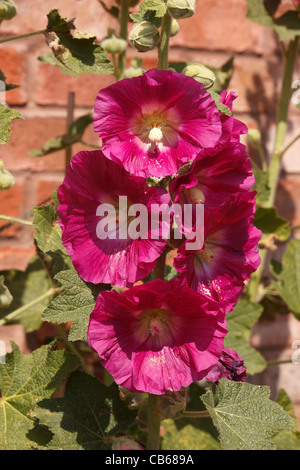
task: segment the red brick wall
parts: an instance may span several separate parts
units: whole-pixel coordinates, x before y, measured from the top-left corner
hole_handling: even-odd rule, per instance
[[[66,131],[66,108],[68,92],[75,92],[76,117],[91,111],[98,90],[112,83],[112,78],[96,76],[76,78],[61,74],[57,68],[45,65],[37,60],[38,55],[48,50],[42,35],[0,45],[0,66],[10,82],[22,86],[18,89],[8,92],[6,99],[8,104],[23,113],[25,121],[14,121],[12,138],[8,146],[0,146],[0,157],[16,179],[16,184],[9,192],[0,192],[0,213],[19,216],[50,197],[64,177],[65,153],[60,152],[41,158],[29,158],[29,151],[42,146],[49,139]],[[196,14],[193,18],[181,21],[181,31],[171,42],[170,59],[196,61],[218,67],[230,57],[234,56],[235,69],[230,87],[237,92],[238,98],[235,103],[235,115],[251,127],[259,127],[263,133],[266,150],[271,151],[275,129],[275,113],[281,83],[282,63],[278,42],[271,31],[246,19],[247,6],[245,0],[198,0]],[[11,21],[1,23],[0,37],[26,33],[42,29],[46,26],[46,14],[53,8],[59,8],[63,17],[77,17],[77,27],[95,34],[99,40],[105,36],[108,27],[118,28],[115,21],[105,14],[96,0],[47,0],[15,0],[20,14]],[[292,353],[291,344],[300,337],[299,323],[291,315],[271,324],[259,324],[255,330],[253,340],[256,345],[270,361],[279,358],[290,359]],[[300,140],[285,155],[277,201],[278,211],[295,225],[300,225]],[[28,260],[34,253],[31,228],[12,226],[0,232],[0,270],[13,268],[25,269]],[[279,387],[285,388],[292,397],[300,416],[300,401],[299,392],[300,366],[293,365],[270,368],[254,380],[271,385],[274,397]],[[299,112],[292,104],[287,142],[299,132]],[[139,55],[145,59],[145,67],[150,68],[156,64],[155,52]],[[98,139],[91,128],[84,139],[97,144]],[[300,68],[299,63],[294,79],[300,79]],[[73,149],[74,153],[84,147],[77,145]],[[292,4],[291,0],[285,0],[284,5]],[[131,49],[129,58],[136,55]]]

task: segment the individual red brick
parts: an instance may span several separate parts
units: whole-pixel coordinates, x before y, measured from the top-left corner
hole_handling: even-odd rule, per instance
[[[25,271],[28,265],[29,260],[35,255],[36,251],[32,241],[32,243],[30,246],[27,242],[26,246],[22,247],[12,245],[12,246],[0,246],[0,271],[4,271],[14,269],[18,270]]]
[[[1,101],[5,101],[9,105],[15,106],[14,105],[18,106],[26,104],[27,100],[26,83],[26,64],[27,54],[25,50],[19,51],[12,48],[8,48],[2,47],[0,50],[0,58],[1,70],[4,74],[6,78],[6,83],[9,84],[19,85],[20,87],[15,89],[9,90],[4,97],[2,92],[1,94]]]
[[[18,181],[20,182],[16,182],[14,186],[8,190],[4,190],[0,191],[0,214],[15,217],[19,217],[24,211],[24,182]],[[16,236],[16,235],[20,229],[20,225],[16,224],[10,224],[7,228],[0,230],[0,238],[10,238]],[[5,221],[0,220],[0,228],[6,226],[10,223]]]
[[[12,351],[11,342],[12,341],[16,343],[23,354],[28,354],[31,352],[28,344],[25,331],[24,326],[20,324],[21,325],[5,325],[0,327],[0,341],[3,341],[5,343],[5,347],[6,353],[10,353]]]
[[[269,321],[260,321],[254,325],[252,332],[251,343],[254,347],[265,350],[282,349],[289,347],[291,347],[294,341],[300,338],[300,322],[296,319],[294,315],[290,313],[287,315],[277,316],[276,321],[271,322]]]
[[[62,182],[64,177],[64,173],[62,173],[60,177],[49,176],[45,176],[41,179],[40,179],[38,183],[37,198],[37,205],[42,204],[47,202],[52,196],[54,192],[59,186]]]
[[[15,171],[18,170],[31,170],[35,171],[54,170],[64,170],[65,166],[65,151],[60,151],[44,157],[30,157],[29,152],[34,149],[39,149],[50,139],[62,134],[66,133],[66,119],[59,117],[48,116],[46,111],[43,117],[39,117],[27,118],[23,120],[13,121],[12,126],[12,135],[9,144],[0,147],[0,158],[2,158],[7,169]]]
[[[286,179],[281,179],[279,183],[277,191],[275,204],[279,215],[285,218],[294,226],[300,226],[300,179],[295,176],[291,176]]]

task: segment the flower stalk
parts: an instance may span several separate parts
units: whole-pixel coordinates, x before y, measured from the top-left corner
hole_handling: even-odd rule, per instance
[[[120,28],[120,37],[125,40],[127,41],[127,36],[129,8],[129,6],[130,0],[123,0],[121,3],[121,7]],[[120,80],[124,78],[124,74],[126,63],[126,47],[125,50],[119,55],[118,72],[118,80]]]
[[[269,164],[269,179],[270,195],[263,207],[270,208],[274,205],[277,187],[280,174],[282,157],[286,151],[284,144],[286,135],[288,116],[288,111],[290,103],[293,75],[297,54],[299,39],[298,37],[290,42],[285,54],[285,63],[281,93],[278,110],[277,123],[274,147],[271,160]],[[258,297],[258,290],[261,280],[264,268],[266,262],[267,250],[263,248],[260,252],[261,263],[258,269],[252,276],[248,291],[248,297],[251,302],[256,302]]]
[[[158,48],[158,69],[164,70],[168,69],[169,64],[168,63],[169,41],[171,31],[171,27],[172,19],[169,13],[167,12],[164,16],[162,22],[161,32],[161,36]]]

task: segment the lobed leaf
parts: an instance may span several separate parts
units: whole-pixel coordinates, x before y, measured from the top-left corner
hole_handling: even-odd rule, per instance
[[[32,414],[33,407],[42,399],[51,397],[61,384],[64,379],[79,365],[78,357],[63,350],[55,351],[53,349],[54,345],[52,344],[39,348],[29,355],[23,355],[16,344],[12,342],[12,352],[6,355],[6,364],[0,364],[0,450],[29,450],[35,445],[28,436],[29,431],[34,427],[34,418]]]
[[[100,75],[113,73],[113,67],[106,54],[100,45],[95,44],[96,37],[88,33],[77,30],[74,24],[74,19],[68,20],[61,17],[58,10],[51,10],[48,16],[48,24],[45,33],[46,40],[54,55],[58,62],[71,71],[73,75],[78,76],[82,74],[100,74]]]
[[[24,119],[23,117],[18,111],[12,110],[0,103],[0,144],[6,144],[9,142],[11,135],[11,121],[17,119]]]
[[[119,432],[126,430],[135,420],[136,413],[129,410],[125,403],[120,399],[118,387],[115,383],[108,388],[97,379],[81,372],[75,372],[68,380],[64,397],[44,400],[39,404],[36,414],[41,424],[48,427],[53,434],[53,438],[47,446],[53,450],[107,450],[111,448],[112,438]]]
[[[90,315],[94,308],[96,302],[95,298],[103,288],[108,286],[103,285],[97,286],[93,286],[85,282],[80,278],[75,269],[70,269],[59,272],[54,278],[57,281],[65,288],[64,292],[55,298],[44,312],[42,317],[44,321],[63,323],[70,321],[72,322],[68,339],[71,341],[86,340],[86,336]]]
[[[213,385],[201,398],[212,418],[215,425],[219,432],[222,447],[226,450],[271,450],[276,448],[271,438],[278,432],[284,430],[294,430],[294,421],[281,406],[269,399],[270,391],[269,387],[265,386],[257,386],[250,384],[230,381],[226,379],[221,379],[218,386]]]
[[[272,272],[279,282],[272,282],[272,286],[273,286],[292,312],[300,319],[300,240],[291,240],[288,244],[281,263],[272,263]]]

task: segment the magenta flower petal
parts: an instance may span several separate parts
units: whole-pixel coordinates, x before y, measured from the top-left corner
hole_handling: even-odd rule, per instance
[[[220,358],[216,365],[212,368],[206,377],[207,380],[211,382],[218,383],[221,378],[225,378],[229,380],[235,381],[242,382],[246,379],[246,368],[244,365],[244,360],[239,356],[237,352],[231,349],[225,347]]]
[[[260,263],[257,245],[261,237],[261,232],[253,226],[253,216],[255,208],[255,192],[247,193],[239,193],[234,195],[222,205],[212,210],[205,211],[205,225],[204,229],[205,235],[205,245],[198,250],[190,250],[186,248],[187,242],[183,243],[178,250],[178,254],[174,261],[174,265],[179,273],[175,281],[181,285],[187,285],[199,292],[204,292],[220,302],[222,308],[227,313],[232,310],[238,299],[245,281],[249,280],[250,274],[256,270]]]
[[[169,190],[175,194],[175,202],[179,201],[183,204],[194,203],[205,203],[205,209],[215,207],[221,205],[235,193],[242,192],[248,192],[253,186],[255,181],[250,160],[246,152],[245,146],[239,143],[232,143],[211,155],[199,155],[193,163],[191,169],[187,174],[177,177],[173,182]]]
[[[114,291],[100,293],[95,308],[91,315],[88,331],[88,339],[90,347],[97,351],[102,362],[117,383],[132,391],[162,394],[168,391],[177,391],[193,382],[204,378],[212,367],[218,362],[223,350],[223,341],[226,334],[225,317],[219,310],[218,303],[201,294],[195,292],[187,287],[180,289],[175,288],[173,283],[156,280],[133,288],[121,294]]]
[[[161,177],[176,174],[179,168],[188,161],[196,157],[200,149],[213,148],[220,139],[222,132],[221,118],[217,108],[209,93],[204,89],[203,85],[191,78],[179,73],[153,69],[138,77],[122,80],[100,91],[95,102],[94,119],[94,128],[102,140],[102,150],[106,157],[124,166],[126,170],[135,175],[147,177],[152,176]]]
[[[102,217],[95,215],[100,204],[109,204],[116,208],[116,214],[119,214],[119,196],[127,196],[128,206],[135,204],[143,204],[149,212],[152,204],[169,204],[170,200],[167,192],[160,188],[149,188],[145,190],[145,179],[128,174],[123,168],[105,158],[101,151],[81,152],[74,156],[67,170],[67,175],[63,183],[58,190],[59,207],[58,205],[59,223],[62,229],[62,241],[72,259],[74,266],[82,278],[87,282],[112,284],[121,287],[129,287],[135,282],[147,276],[152,270],[157,259],[165,248],[166,242],[157,232],[161,227],[154,233],[149,222],[149,229],[143,238],[134,239],[130,238],[100,239],[97,233],[97,226]]]

